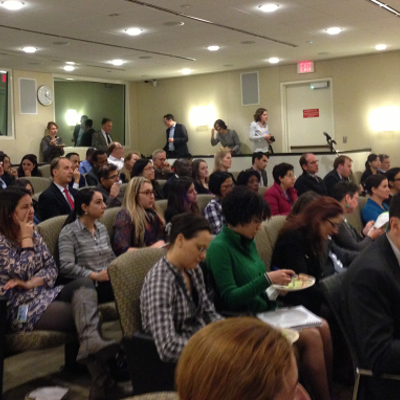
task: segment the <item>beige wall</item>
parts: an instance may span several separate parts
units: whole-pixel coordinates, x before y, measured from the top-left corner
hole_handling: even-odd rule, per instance
[[[37,108],[37,115],[20,114],[19,93],[19,78],[31,78],[36,79],[37,88],[43,85],[53,88],[53,78],[52,74],[33,72],[14,70],[12,73],[12,87],[14,110],[14,129],[15,135],[13,138],[9,137],[0,137],[0,149],[9,155],[13,163],[19,163],[24,154],[32,153],[38,155],[39,153],[40,142],[44,134],[48,121],[54,120],[54,103],[46,108],[38,103]]]
[[[281,83],[322,78],[333,78],[334,119],[337,147],[340,151],[370,147],[377,152],[386,152],[391,155],[393,162],[400,157],[399,132],[373,132],[368,125],[368,114],[374,108],[392,105],[400,106],[400,51],[373,55],[319,62],[315,66],[316,72],[312,74],[298,75],[296,65],[278,66],[247,70],[259,71],[260,87],[260,106],[267,108],[269,112],[269,128],[276,138],[275,152],[282,152],[282,140]],[[248,128],[256,107],[252,106],[240,106],[240,71],[236,71],[161,80],[156,87],[143,83],[136,84],[138,101],[137,111],[140,150],[146,154],[150,154],[154,148],[165,146],[165,128],[162,122],[162,116],[168,112],[174,114],[177,120],[187,126],[189,134],[189,151],[193,154],[214,154],[217,148],[210,145],[210,130],[198,130],[190,123],[189,116],[192,107],[213,104],[217,111],[217,117],[223,119],[229,127],[237,131],[242,142],[244,152],[250,152],[251,144],[248,138]],[[342,143],[343,135],[348,137],[347,145]]]

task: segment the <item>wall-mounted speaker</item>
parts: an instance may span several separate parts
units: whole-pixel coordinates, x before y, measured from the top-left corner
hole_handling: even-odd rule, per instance
[[[24,78],[19,78],[19,86],[20,108],[20,114],[37,114],[37,108],[36,85],[36,79]]]
[[[241,83],[242,105],[244,106],[255,105],[259,105],[259,77],[258,72],[251,72],[247,73],[240,73],[241,79]]]

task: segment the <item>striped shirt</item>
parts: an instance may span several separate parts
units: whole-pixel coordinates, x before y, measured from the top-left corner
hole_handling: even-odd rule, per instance
[[[95,234],[93,235],[82,223],[79,218],[74,222],[69,224],[63,228],[59,236],[59,245],[60,273],[64,275],[73,275],[83,277],[87,277],[93,272],[99,272],[107,268],[115,258],[107,231],[104,225],[99,222],[95,222]]]

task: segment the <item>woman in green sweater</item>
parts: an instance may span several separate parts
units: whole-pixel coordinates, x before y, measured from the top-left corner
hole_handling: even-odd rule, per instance
[[[244,311],[255,313],[271,310],[277,307],[275,301],[278,293],[270,286],[273,284],[285,285],[291,280],[292,270],[283,270],[267,272],[264,264],[257,252],[254,241],[254,237],[261,227],[261,223],[265,218],[265,204],[261,196],[242,186],[237,186],[225,198],[222,203],[222,210],[228,224],[211,243],[207,255],[207,266],[211,270],[222,309],[234,311]],[[329,400],[329,382],[331,377],[332,363],[332,348],[330,332],[328,324],[323,320],[322,328],[307,328],[300,332],[300,337],[296,345],[301,355],[300,360],[310,387],[315,397],[321,400]]]

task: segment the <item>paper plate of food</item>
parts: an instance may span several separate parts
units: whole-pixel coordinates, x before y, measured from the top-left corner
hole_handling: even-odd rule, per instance
[[[271,286],[274,288],[280,290],[289,292],[293,291],[297,291],[306,289],[314,285],[316,280],[315,281],[315,277],[305,274],[301,273],[297,275],[293,275],[292,280],[288,285],[281,285],[275,284]]]

